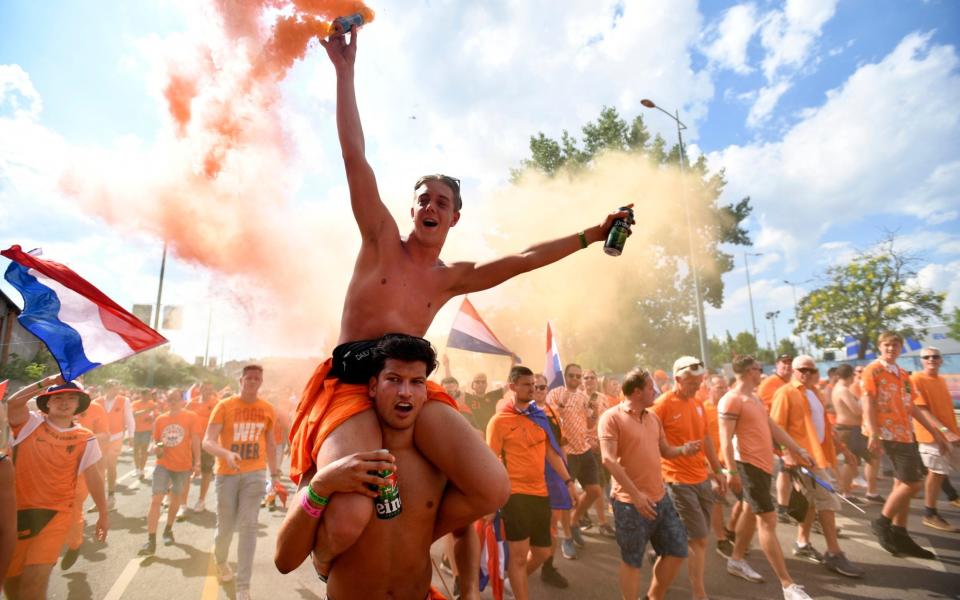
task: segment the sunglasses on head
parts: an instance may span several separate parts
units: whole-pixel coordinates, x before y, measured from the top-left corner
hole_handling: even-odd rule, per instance
[[[796,369],[795,370],[803,374],[808,375],[819,372],[816,368],[805,367],[801,367]]]

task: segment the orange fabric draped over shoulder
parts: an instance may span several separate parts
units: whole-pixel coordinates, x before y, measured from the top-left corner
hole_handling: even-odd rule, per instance
[[[298,404],[290,432],[291,457],[290,478],[298,485],[301,476],[315,465],[318,452],[324,440],[336,429],[348,419],[373,407],[367,385],[341,383],[338,378],[329,376],[333,363],[331,357],[317,367],[305,388]],[[428,401],[442,401],[458,411],[457,402],[446,393],[442,386],[432,381],[427,381]]]

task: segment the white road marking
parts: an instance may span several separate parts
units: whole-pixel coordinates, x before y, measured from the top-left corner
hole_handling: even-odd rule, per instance
[[[123,571],[105,596],[103,600],[119,600],[127,587],[134,577],[143,559],[137,558],[129,561]]]

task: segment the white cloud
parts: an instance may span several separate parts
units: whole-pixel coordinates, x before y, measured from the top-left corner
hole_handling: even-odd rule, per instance
[[[877,63],[863,65],[840,87],[827,93],[826,103],[810,111],[778,141],[732,146],[708,156],[713,169],[725,168],[728,184],[724,194],[727,201],[750,195],[759,220],[771,231],[766,235],[761,226],[761,238],[783,246],[790,264],[797,260],[798,254],[816,248],[824,231],[833,223],[849,222],[880,213],[911,215],[925,214],[940,215],[956,211],[956,190],[960,188],[954,163],[960,159],[960,115],[955,108],[960,102],[960,78],[956,50],[951,46],[931,44],[930,35],[913,33],[905,37],[890,54]]]
[[[835,13],[837,0],[787,0],[783,11],[772,11],[766,15],[761,33],[761,42],[766,51],[766,55],[762,62],[764,73],[768,81],[772,81],[779,70],[786,68],[799,69],[808,59],[823,26]]]
[[[747,47],[756,30],[758,24],[755,4],[750,3],[736,5],[726,10],[718,22],[710,26],[705,32],[704,37],[708,42],[702,51],[715,65],[732,70],[740,74],[747,74],[753,70],[748,63]]]
[[[28,73],[23,68],[16,64],[0,64],[0,114],[4,113],[8,105],[14,119],[35,119],[40,113],[42,109],[42,102],[40,96],[34,87]]]
[[[791,85],[790,81],[780,81],[778,83],[762,88],[757,92],[756,99],[749,112],[746,123],[748,127],[753,128],[758,126],[768,119],[775,108],[781,96],[790,89]]]
[[[960,306],[960,260],[942,264],[932,263],[925,266],[918,271],[916,282],[922,287],[941,292],[946,292],[945,312],[951,311],[956,307]]]

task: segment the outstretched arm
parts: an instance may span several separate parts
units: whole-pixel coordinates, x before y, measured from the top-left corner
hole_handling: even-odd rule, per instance
[[[399,231],[395,222],[380,198],[374,173],[365,156],[365,146],[363,132],[356,99],[354,80],[354,68],[356,53],[357,31],[354,27],[348,44],[345,35],[335,35],[326,40],[320,40],[335,68],[337,81],[336,114],[338,133],[350,192],[352,209],[364,242],[374,243],[386,233],[393,232],[399,240]]]
[[[457,295],[489,289],[517,275],[531,271],[556,262],[583,248],[585,243],[589,244],[606,239],[607,235],[616,219],[629,217],[627,212],[618,210],[608,215],[603,223],[586,229],[581,232],[533,245],[519,253],[503,257],[484,263],[463,262],[452,265],[453,279],[450,288],[453,295]]]
[[[8,423],[11,427],[15,427],[24,423],[29,419],[29,411],[26,406],[28,401],[38,395],[49,386],[59,385],[64,383],[61,374],[58,373],[24,387],[10,395],[5,401],[7,408],[7,417]]]

